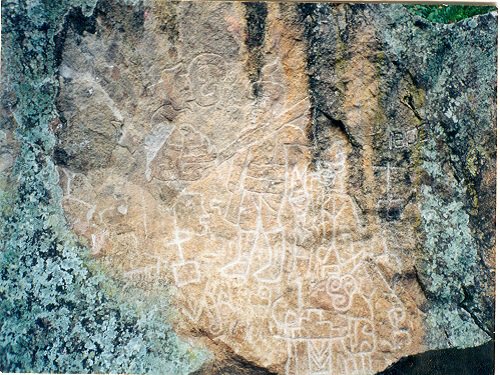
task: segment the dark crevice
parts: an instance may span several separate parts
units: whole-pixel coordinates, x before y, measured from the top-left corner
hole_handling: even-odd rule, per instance
[[[200,369],[190,375],[276,375],[278,373],[272,372],[249,361],[238,355],[233,354],[230,358],[220,362],[216,361],[204,366]]]
[[[453,347],[453,345],[451,341],[450,336],[447,330],[445,329],[443,329],[444,336],[446,337],[446,340],[449,346],[452,347]]]
[[[464,297],[462,301],[457,305],[462,309],[469,315],[476,325],[492,339],[494,339],[494,333],[487,329],[484,324],[477,316],[468,305],[468,301],[472,301],[472,296],[464,285],[462,285],[461,288],[464,295]]]
[[[128,4],[126,5],[119,2],[114,2],[102,0],[99,0],[96,5],[94,14],[98,17],[104,28],[116,30],[120,33],[126,33],[125,38],[139,38],[143,35],[144,31],[145,16],[144,15],[144,1],[139,1],[136,5]]]
[[[54,153],[53,156],[55,164],[59,166],[68,167],[69,163],[70,157],[66,151],[61,147],[56,146],[54,149]]]
[[[427,300],[431,299],[431,296],[425,285],[420,277],[419,272],[416,266],[413,266],[415,278],[416,281],[422,291]]]
[[[233,355],[232,361],[236,364],[237,368],[241,370],[245,370],[244,374],[261,375],[277,375],[277,374],[266,369],[256,365],[240,356],[235,355],[234,357]],[[230,375],[235,374],[231,372],[226,374],[232,374]]]
[[[492,339],[494,339],[494,334],[490,332],[490,331],[483,327],[483,324],[471,310],[465,306],[460,306],[462,305],[458,306],[464,310],[464,311],[468,313],[468,314],[474,322],[476,326],[480,329]]]
[[[318,110],[323,115],[330,121],[330,125],[337,128],[341,130],[351,145],[356,148],[361,148],[361,144],[357,141],[348,128],[342,120],[336,119],[334,118],[324,111]]]
[[[158,7],[161,10],[158,12],[159,30],[167,35],[167,37],[173,46],[177,45],[179,38],[179,27],[177,17],[177,8],[180,4],[176,1],[169,1],[169,2]],[[155,13],[158,9],[154,9]]]
[[[267,4],[264,2],[245,2],[246,13],[247,29],[246,41],[247,47],[251,50],[262,47],[264,43],[265,35],[265,30],[267,14]]]
[[[330,125],[330,120],[319,111],[313,108],[312,113],[312,123],[309,129],[308,133],[308,137],[309,141],[312,146],[312,161],[314,165],[324,158],[324,154],[331,147],[330,140],[327,130]]]
[[[71,30],[78,36],[83,36],[84,32],[95,34],[97,26],[95,14],[88,17],[84,15],[81,8],[77,7],[78,8],[71,8],[69,12],[66,15],[61,30],[54,38],[55,46],[55,62],[56,66],[59,66],[62,60],[62,55],[66,38],[69,30]]]
[[[199,369],[190,375],[277,375],[277,373],[268,370],[268,369],[261,367],[254,363],[235,353],[233,349],[229,346],[215,341],[212,335],[207,331],[203,329],[198,329],[191,332],[197,337],[204,337],[212,342],[212,344],[217,346],[222,349],[226,356],[226,358],[222,360],[216,360],[207,362]]]
[[[253,84],[253,95],[258,98],[262,93],[262,88],[259,82],[261,78],[262,68],[264,64],[264,58],[262,50],[265,40],[266,21],[268,12],[267,9],[267,4],[264,2],[245,2],[246,18],[246,38],[245,42],[248,49],[249,56],[247,62],[247,68],[250,80]]]
[[[416,118],[421,121],[423,120],[422,116],[419,114],[416,108],[413,97],[412,95],[406,95],[401,102],[411,110]]]
[[[323,160],[325,152],[331,147],[332,143],[331,134],[328,129],[334,128],[339,129],[345,137],[346,141],[350,143],[355,149],[360,149],[361,146],[349,131],[343,121],[334,118],[328,114],[314,107],[314,103],[311,112],[312,122],[307,133],[308,139],[312,147],[312,161],[315,166],[319,161]],[[314,97],[311,97],[311,101],[314,101]]]
[[[377,210],[378,216],[379,214],[380,219],[390,222],[395,221],[400,219],[404,211],[409,204],[416,199],[416,193],[412,192],[403,202],[402,204],[396,204],[392,203],[388,197],[386,204],[380,206]]]
[[[494,374],[494,340],[477,347],[462,349],[450,349],[434,350],[402,358],[387,369],[377,374],[380,375],[490,375]]]
[[[330,94],[332,89],[322,78],[326,72],[331,75],[335,75],[335,66],[332,62],[337,58],[336,41],[339,36],[334,27],[318,27],[318,25],[336,25],[330,6],[325,4],[297,4],[297,10],[303,29],[303,36],[306,43],[307,68],[309,92],[309,97],[311,104],[311,123],[308,129],[308,138],[312,148],[312,163],[316,164],[324,158],[324,154],[331,146],[331,128],[339,129],[352,148],[351,153],[358,154],[362,148],[358,139],[354,136],[345,122],[341,119],[342,115],[335,110],[341,106],[337,101],[331,102]],[[318,56],[332,56],[327,59],[318,58]]]

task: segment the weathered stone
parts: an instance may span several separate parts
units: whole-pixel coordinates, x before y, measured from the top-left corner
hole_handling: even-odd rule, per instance
[[[131,6],[112,0],[99,2],[90,18],[70,12],[59,38],[59,93],[56,103],[60,118],[50,127],[57,139],[53,157],[58,165],[63,207],[70,227],[85,242],[109,275],[126,287],[168,300],[172,307],[161,310],[179,334],[210,350],[215,356],[199,373],[271,373],[291,375],[375,374],[401,358],[432,349],[472,347],[493,339],[494,315],[496,40],[497,15],[492,13],[451,25],[434,25],[395,5],[357,5],[215,2],[164,2],[151,0]],[[0,173],[11,166],[7,157],[0,164]]]

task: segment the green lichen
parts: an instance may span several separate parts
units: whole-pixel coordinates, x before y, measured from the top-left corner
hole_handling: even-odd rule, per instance
[[[469,210],[472,215],[477,215],[479,212],[479,195],[474,182],[476,179],[480,179],[481,177],[482,162],[488,158],[485,152],[480,147],[469,149],[466,156],[466,172],[469,177],[467,180],[468,182],[466,186],[470,204]]]
[[[416,108],[418,109],[423,107],[425,103],[425,90],[424,90],[421,88],[414,88],[414,90],[412,90],[412,97]]]
[[[455,347],[462,348],[481,345],[489,341],[490,337],[477,326],[465,310],[458,309],[453,305],[444,305],[434,306],[427,312],[426,319],[427,340],[429,343],[442,342],[448,342],[451,347]]]
[[[108,295],[111,281],[88,266],[92,261],[87,255],[87,251],[67,228],[61,204],[62,192],[59,186],[59,177],[52,158],[55,139],[48,126],[57,115],[54,104],[58,88],[56,72],[54,38],[66,13],[71,7],[80,6],[85,14],[89,14],[95,4],[91,1],[20,1],[2,2],[3,71],[17,100],[13,113],[19,150],[10,179],[2,179],[0,202],[0,370],[12,372],[90,372],[186,374],[198,368],[204,358],[203,354],[177,338],[171,327],[152,308],[148,311]]]
[[[431,186],[423,185],[421,190],[424,201],[422,215],[423,229],[426,235],[425,247],[431,254],[428,265],[428,276],[431,281],[428,290],[443,299],[450,300],[460,291],[462,283],[469,284],[473,282],[472,268],[477,254],[469,228],[469,218],[461,202],[454,200],[447,202],[441,197],[433,192]]]
[[[421,150],[423,172],[429,177],[432,184],[423,184],[421,188],[421,215],[420,228],[425,238],[421,248],[422,260],[419,265],[419,271],[425,286],[425,292],[433,300],[426,315],[427,333],[427,342],[432,347],[446,341],[452,347],[464,347],[483,344],[491,338],[475,323],[472,316],[461,305],[465,298],[464,287],[475,283],[477,274],[478,251],[469,226],[469,215],[462,200],[465,196],[465,188],[451,177],[443,168],[443,151],[436,140],[443,134],[442,129],[436,129],[432,138],[423,144]]]

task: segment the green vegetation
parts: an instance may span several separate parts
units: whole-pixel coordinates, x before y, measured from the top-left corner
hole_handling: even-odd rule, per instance
[[[496,10],[496,7],[492,6],[473,6],[451,5],[408,5],[405,7],[413,13],[427,19],[432,22],[439,23],[453,23],[473,16],[490,12]]]

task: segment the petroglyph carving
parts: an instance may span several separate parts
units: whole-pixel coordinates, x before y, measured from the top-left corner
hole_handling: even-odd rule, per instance
[[[145,138],[144,145],[146,153],[146,166],[145,175],[147,180],[150,181],[152,177],[151,174],[150,164],[155,158],[160,149],[161,149],[167,140],[168,137],[173,133],[174,127],[163,123],[159,123]]]
[[[381,170],[385,172],[385,192],[383,197],[377,201],[377,209],[380,213],[382,217],[389,221],[394,220],[399,218],[401,211],[404,205],[404,200],[394,195],[391,187],[392,183],[392,178],[394,178],[394,172],[397,171],[403,170],[403,168],[391,166],[388,162],[385,166],[374,166],[374,170]]]
[[[185,260],[183,248],[183,244],[191,239],[190,233],[179,229],[175,223],[174,225],[174,238],[167,242],[166,246],[173,246],[176,248],[178,255],[178,262],[173,263],[172,267],[175,280],[177,286],[181,287],[190,283],[199,283],[201,278],[198,262]]]
[[[206,53],[208,54],[202,54],[193,59],[188,68],[190,81],[192,86],[192,91],[195,97],[196,103],[203,107],[214,105],[220,100],[222,87],[221,86],[226,76],[226,62],[220,55]]]
[[[375,340],[374,329],[372,324],[369,320],[365,319],[352,319],[351,322],[351,328],[350,343],[349,348],[352,353],[369,353],[374,351],[375,347]]]
[[[109,235],[107,231],[103,231],[99,233],[94,233],[91,235],[92,247],[92,254],[95,255],[99,254],[99,253],[104,245],[108,235]]]
[[[187,299],[182,310],[191,321],[196,322],[203,321],[211,334],[215,336],[230,332],[234,327],[237,322],[227,318],[234,316],[234,303],[231,295],[223,284],[219,285],[214,285],[206,284],[200,297],[196,299]]]
[[[147,161],[146,177],[151,176],[163,181],[195,181],[202,177],[204,171],[210,167],[216,158],[216,152],[208,138],[188,124],[184,124],[172,129],[169,127],[162,127],[156,132],[159,133],[157,137],[148,138],[147,151]]]
[[[281,112],[283,108],[283,103],[282,98],[285,91],[285,87],[277,82],[269,81],[259,81],[253,83],[251,91],[260,93],[252,109],[252,123],[257,123],[261,121],[266,112],[275,113]]]
[[[397,296],[386,270],[377,266],[387,259],[393,265],[392,250],[380,245],[385,239],[373,210],[361,209],[350,190],[352,147],[340,129],[332,132],[325,147],[310,139],[312,104],[307,96],[309,89],[306,76],[297,78],[292,67],[306,65],[294,44],[298,39],[285,40],[288,29],[283,25],[263,57],[261,75],[255,83],[251,81],[242,62],[223,50],[210,48],[209,43],[198,49],[176,51],[175,58],[167,51],[156,56],[147,73],[149,85],[124,116],[125,125],[112,159],[114,167],[79,175],[68,169],[60,169],[66,212],[76,232],[86,237],[95,253],[108,264],[113,265],[128,284],[155,291],[166,287],[179,316],[175,323],[182,332],[201,332],[217,345],[262,361],[262,366],[273,365],[281,375],[332,375],[369,374],[378,355],[391,362],[395,353],[412,345],[411,336],[416,329],[407,323],[408,307]],[[389,164],[372,168],[376,194],[371,196],[378,211],[390,216],[392,204],[399,209],[403,203],[392,187],[401,170]],[[391,137],[391,148],[408,147],[416,142],[410,133]],[[326,148],[320,157],[315,156],[320,146]]]
[[[391,131],[389,135],[389,149],[405,149],[410,148],[414,145],[419,141],[425,141],[425,136],[422,136],[422,131],[418,131],[420,130],[416,128],[411,130],[401,131]]]
[[[345,312],[349,310],[351,306],[352,302],[352,296],[356,291],[357,287],[355,279],[351,275],[347,275],[340,277],[335,275],[331,275],[327,281],[326,290],[329,295],[331,299],[333,309],[340,312]]]
[[[392,350],[396,351],[410,344],[412,340],[410,333],[410,330],[406,321],[406,313],[404,308],[395,306],[388,311],[388,315],[390,323],[393,328],[393,333]]]
[[[189,103],[194,100],[191,90],[188,74],[183,63],[178,63],[167,68],[162,71],[160,80],[150,88],[153,93],[169,103],[169,110],[181,111],[189,107]],[[162,121],[162,118],[173,119],[173,112],[171,116],[165,114],[163,107],[160,112],[156,111],[153,115],[153,120],[155,117]]]

